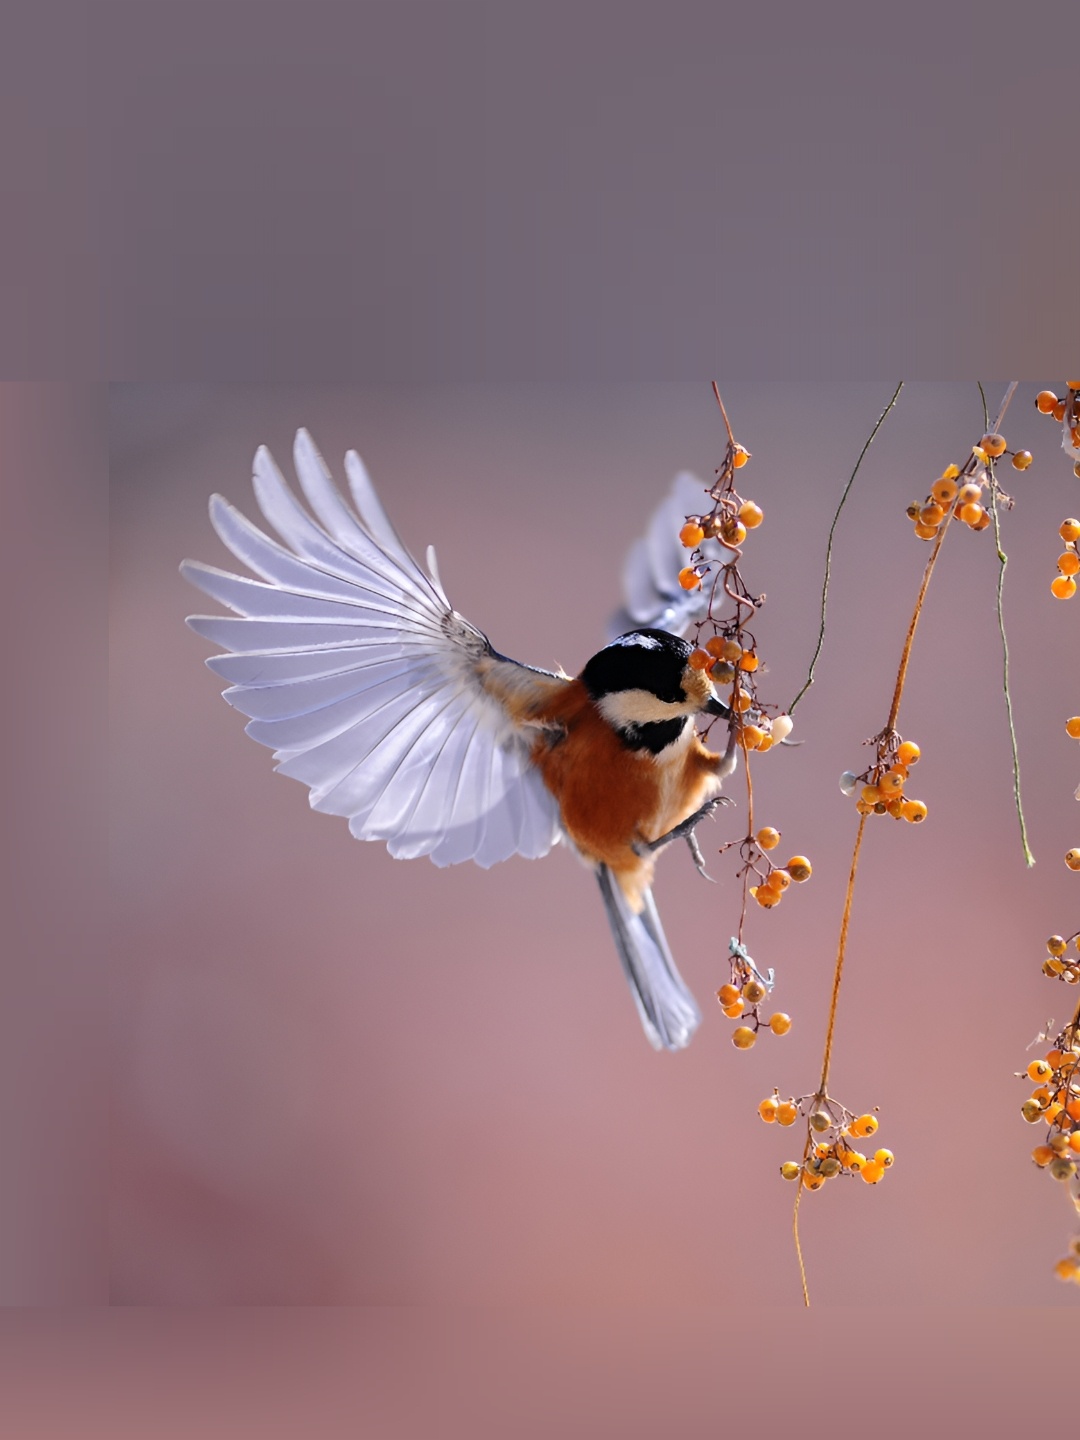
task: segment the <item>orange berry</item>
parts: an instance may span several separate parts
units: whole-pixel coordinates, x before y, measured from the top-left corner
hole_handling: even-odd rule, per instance
[[[701,525],[694,521],[689,521],[679,531],[679,538],[683,546],[690,549],[696,548],[705,539],[705,532]]]
[[[1059,935],[1053,935],[1046,940],[1046,947],[1049,954],[1055,956],[1059,956],[1063,954],[1067,948],[1067,943],[1063,937]]]
[[[743,651],[739,658],[738,664],[740,669],[747,672],[752,672],[757,670],[759,666],[759,658],[755,652],[751,651]]]
[[[775,1097],[768,1097],[759,1103],[758,1112],[763,1121],[767,1123],[774,1123],[776,1119],[779,1106],[779,1100]]]
[[[738,1048],[743,1050],[748,1049],[755,1043],[756,1035],[754,1031],[747,1027],[739,1027],[732,1033],[732,1043]]]
[[[860,798],[866,803],[873,806],[883,798],[877,784],[872,785],[868,784],[862,788]]]
[[[722,646],[721,655],[724,660],[730,663],[734,663],[740,659],[743,653],[742,647],[736,640],[728,638],[722,641]]]
[[[770,1019],[768,1023],[771,1030],[775,1035],[780,1036],[786,1034],[790,1030],[792,1023],[790,1016],[782,1012],[777,1012]]]
[[[712,636],[705,644],[704,648],[711,657],[718,658],[723,658],[724,648],[727,642],[718,636]]]
[[[720,532],[720,539],[729,548],[740,546],[746,538],[746,529],[739,520],[733,517],[728,517],[721,523]]]
[[[749,893],[762,908],[772,908],[779,903],[781,897],[779,892],[765,885],[753,886],[749,887]]]
[[[1043,390],[1038,393],[1036,397],[1036,406],[1040,413],[1050,414],[1058,402],[1058,398],[1054,392],[1049,390]]]
[[[757,832],[755,839],[758,846],[763,850],[770,850],[776,847],[781,837],[779,831],[771,827],[764,827]]]
[[[712,663],[712,658],[705,649],[696,648],[691,652],[687,662],[690,667],[696,670],[706,670]]]
[[[1075,848],[1068,851],[1065,856],[1065,862],[1068,868],[1073,871],[1080,871],[1080,849]]]
[[[991,516],[989,512],[984,509],[982,514],[978,521],[971,527],[974,531],[979,532],[987,528],[991,523]]]
[[[741,1017],[745,1009],[745,1002],[740,998],[731,1004],[723,1007],[725,1016],[732,1019]]]
[[[900,764],[907,766],[914,764],[919,760],[921,753],[919,746],[906,740],[899,747],[897,753],[897,759]]]
[[[987,512],[978,503],[969,503],[963,505],[960,511],[960,519],[973,528],[980,524]]]
[[[1072,597],[1076,591],[1076,581],[1070,576],[1060,575],[1052,581],[1050,589],[1055,597],[1063,599]]]
[[[1059,556],[1057,566],[1063,576],[1075,576],[1080,570],[1080,558],[1074,550],[1067,550]]]
[[[800,882],[806,881],[812,875],[812,868],[808,859],[803,856],[795,856],[789,860],[785,868],[793,880]]]
[[[740,690],[732,697],[732,706],[737,712],[742,713],[749,709],[752,703],[752,698],[748,692],[744,690]]]
[[[1032,1154],[1032,1158],[1036,1165],[1043,1167],[1049,1164],[1054,1157],[1054,1152],[1048,1145],[1041,1145],[1034,1148]]]
[[[976,503],[981,500],[982,491],[982,487],[977,484],[969,482],[962,486],[958,493],[957,500],[958,505],[962,507],[969,504]]]
[[[1080,1129],[1073,1132],[1069,1139],[1069,1148],[1075,1152],[1080,1152]]]
[[[1061,423],[1064,419],[1066,407],[1066,402],[1060,399],[1053,407],[1051,414],[1056,422]]]
[[[876,1132],[879,1122],[873,1114],[864,1114],[856,1119],[850,1126],[851,1133],[859,1138],[866,1138]]]
[[[763,511],[754,502],[746,501],[740,508],[738,514],[741,521],[747,529],[755,528],[761,524],[764,518]]]
[[[914,530],[916,537],[925,540],[933,539],[937,533],[937,527],[923,524],[921,521],[915,525]]]
[[[941,505],[934,503],[923,506],[919,513],[919,520],[923,526],[937,528],[945,518],[945,512]]]
[[[765,883],[771,888],[782,891],[789,887],[792,881],[792,877],[786,870],[779,868],[774,868],[769,874]]]
[[[783,1102],[778,1106],[777,1119],[778,1124],[785,1127],[793,1125],[798,1117],[798,1111],[796,1106],[790,1102]]]
[[[768,992],[766,987],[759,979],[752,978],[742,987],[742,995],[748,1004],[756,1004],[766,997]]]
[[[732,464],[734,468],[742,468],[747,462],[751,455],[743,446],[736,444],[733,448]]]
[[[879,1162],[875,1161],[868,1161],[862,1168],[860,1173],[862,1178],[866,1183],[873,1184],[878,1184],[883,1177],[885,1170],[885,1166]]]
[[[1080,716],[1075,716],[1069,718],[1066,722],[1066,729],[1067,733],[1071,738],[1080,739]]]
[[[881,777],[878,788],[883,796],[887,799],[898,794],[902,791],[904,784],[904,774],[894,769],[889,771]]]
[[[726,1006],[734,1004],[739,998],[740,994],[739,988],[731,983],[727,983],[719,988],[716,993],[717,999],[722,1006]]]
[[[927,814],[927,807],[923,802],[912,799],[904,801],[902,812],[903,818],[911,823],[919,823],[925,819]]]
[[[991,432],[984,435],[980,443],[981,448],[990,458],[995,458],[1003,454],[1007,447],[1005,438],[999,434]]]
[[[1026,450],[1022,450],[1014,453],[1011,463],[1013,467],[1019,471],[1023,471],[1030,467],[1033,461],[1033,456],[1031,452]]]
[[[1080,520],[1073,518],[1067,518],[1059,528],[1059,534],[1065,543],[1072,543],[1080,539]]]
[[[1027,1076],[1034,1081],[1039,1082],[1046,1080],[1052,1073],[1052,1067],[1044,1060],[1033,1060],[1027,1067]]]
[[[681,587],[686,590],[693,590],[700,587],[701,582],[701,578],[693,567],[687,567],[679,571],[678,580]]]
[[[955,499],[959,489],[952,478],[942,477],[931,488],[931,494],[939,507],[950,505]]]

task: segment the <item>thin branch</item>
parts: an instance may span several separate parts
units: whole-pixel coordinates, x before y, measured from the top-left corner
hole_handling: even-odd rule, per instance
[[[888,413],[896,403],[904,382],[901,381],[874,426],[864,445],[838,504],[828,535],[821,603],[821,616],[819,634],[806,681],[789,706],[788,713],[792,714],[798,702],[814,681],[814,672],[823,644],[825,632],[827,597],[831,572],[831,559],[834,535],[839,517],[866,453]]]

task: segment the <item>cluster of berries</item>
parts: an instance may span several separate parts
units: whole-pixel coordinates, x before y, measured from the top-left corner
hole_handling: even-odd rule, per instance
[[[716,686],[733,686],[730,703],[739,718],[741,744],[748,750],[767,751],[787,738],[793,727],[792,718],[784,713],[770,718],[757,701],[755,676],[761,667],[755,641],[740,630],[718,630],[703,644],[698,642],[687,661],[691,667],[706,672]],[[744,640],[750,638],[750,647],[745,649]]]
[[[759,883],[749,887],[749,893],[762,908],[769,909],[777,906],[791,882],[802,883],[809,879],[812,873],[812,867],[808,858],[801,855],[794,856],[782,867],[775,865],[766,852],[775,849],[781,838],[780,832],[772,827],[764,827],[758,830],[752,841],[742,841],[742,851],[747,869],[758,875]]]
[[[695,552],[705,539],[714,539],[735,553],[745,540],[748,532],[761,524],[764,517],[762,510],[753,502],[744,499],[735,492],[731,482],[734,470],[742,468],[751,456],[742,445],[730,444],[725,464],[717,473],[720,478],[710,493],[714,501],[713,511],[706,515],[689,517],[680,532],[680,540],[684,547]],[[688,592],[699,588],[708,565],[700,555],[697,563],[683,568],[679,573],[679,584]]]
[[[1074,944],[1080,936],[1080,932],[1067,939],[1059,935],[1053,935],[1045,942],[1048,955],[1042,966],[1043,974],[1050,978],[1058,978],[1069,984],[1080,984],[1080,956],[1068,956],[1067,951],[1070,943]]]
[[[1038,411],[1049,416],[1063,425],[1063,446],[1070,455],[1080,453],[1080,380],[1071,380],[1066,382],[1067,395],[1060,399],[1054,391],[1044,390],[1037,394],[1035,403]],[[1080,458],[1074,461],[1074,473],[1080,478]]]
[[[849,797],[857,795],[856,808],[860,815],[886,814],[918,824],[926,818],[927,808],[924,802],[906,797],[904,792],[910,769],[920,759],[921,751],[917,744],[904,740],[893,730],[875,738],[878,748],[876,763],[861,774],[845,771],[839,781],[842,792]]]
[[[1032,1061],[1023,1074],[1036,1084],[1032,1094],[1021,1106],[1021,1115],[1030,1124],[1045,1123],[1048,1127],[1046,1142],[1035,1147],[1031,1156],[1038,1167],[1047,1169],[1054,1178],[1063,1181],[1074,1181],[1080,1156],[1080,1025],[1074,1020],[1054,1041],[1052,1047],[1043,1058]]]
[[[1070,598],[1076,593],[1077,585],[1075,577],[1080,571],[1080,556],[1077,552],[1077,542],[1080,537],[1080,520],[1068,517],[1059,528],[1059,534],[1065,546],[1057,561],[1058,575],[1051,583],[1052,594],[1057,598],[1065,599]]]
[[[916,536],[924,540],[934,539],[951,513],[973,530],[980,531],[991,525],[991,515],[983,504],[983,489],[991,479],[985,467],[992,461],[1006,454],[1011,454],[1013,467],[1022,472],[1030,466],[1033,457],[1029,451],[1008,452],[1004,436],[989,432],[972,449],[972,453],[963,468],[951,463],[931,488],[927,498],[906,508],[908,516],[913,522]]]
[[[1080,1284],[1080,1236],[1076,1236],[1070,1243],[1070,1254],[1057,1262],[1054,1268],[1057,1275],[1061,1280]]]
[[[827,1180],[836,1176],[859,1174],[866,1183],[877,1184],[894,1161],[893,1152],[878,1148],[870,1159],[850,1143],[869,1140],[879,1128],[875,1114],[856,1115],[827,1096],[821,1094],[782,1101],[776,1091],[759,1104],[758,1112],[763,1121],[787,1127],[795,1124],[800,1114],[807,1115],[809,1134],[803,1162],[787,1161],[781,1167],[781,1175],[788,1180],[801,1180],[804,1187],[811,1190],[820,1188]]]
[[[738,1049],[747,1050],[754,1044],[760,1029],[767,1028],[774,1034],[780,1036],[789,1032],[792,1022],[790,1016],[781,1012],[774,1013],[767,1021],[762,1015],[760,1008],[773,989],[774,973],[771,968],[765,975],[759,971],[746,948],[733,936],[729,944],[731,967],[731,979],[717,991],[717,999],[729,1019],[743,1019],[746,1023],[736,1028],[732,1035],[732,1042]]]

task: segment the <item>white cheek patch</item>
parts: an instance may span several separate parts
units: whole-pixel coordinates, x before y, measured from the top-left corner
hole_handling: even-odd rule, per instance
[[[615,692],[603,696],[597,701],[598,707],[605,718],[614,728],[621,730],[630,727],[666,722],[694,713],[697,707],[689,702],[677,704],[663,701],[647,690],[634,689]]]

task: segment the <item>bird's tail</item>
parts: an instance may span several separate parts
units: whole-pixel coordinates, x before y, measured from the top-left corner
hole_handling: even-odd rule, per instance
[[[601,864],[596,872],[615,943],[648,1039],[655,1049],[677,1050],[686,1046],[700,1022],[700,1013],[693,997],[678,973],[664,934],[650,888],[644,891],[641,914],[633,910],[615,876],[607,866]]]

